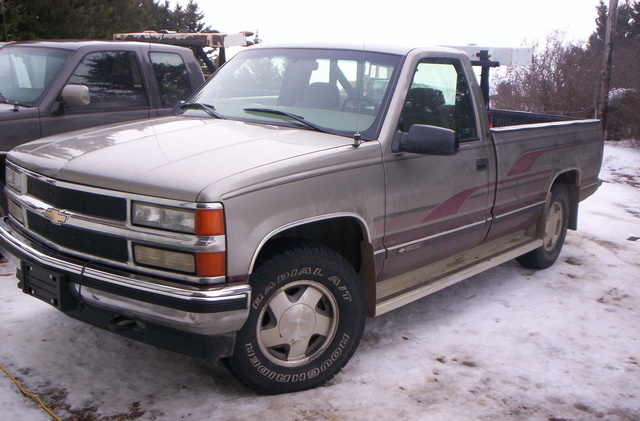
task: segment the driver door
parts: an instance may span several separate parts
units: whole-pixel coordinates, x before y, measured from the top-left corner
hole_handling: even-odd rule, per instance
[[[494,177],[494,160],[490,147],[490,139],[480,136],[481,125],[475,112],[472,94],[463,66],[457,59],[439,58],[427,58],[417,64],[410,88],[407,92],[396,135],[408,131],[413,124],[437,126],[454,130],[459,141],[459,153],[449,156],[441,156],[386,152],[384,157],[386,177],[386,209],[384,245],[387,251],[381,280],[388,279],[448,257],[457,255],[481,243],[485,236],[494,194],[491,181]]]

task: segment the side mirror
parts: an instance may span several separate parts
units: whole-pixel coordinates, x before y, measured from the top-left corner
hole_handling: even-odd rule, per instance
[[[440,127],[414,124],[410,128],[408,133],[401,132],[397,132],[392,145],[392,153],[403,152],[430,155],[453,155],[457,153],[459,148],[459,144],[456,138],[455,131]]]
[[[91,103],[89,89],[86,85],[67,84],[63,89],[61,95],[62,100],[66,105],[73,106],[85,106]]]

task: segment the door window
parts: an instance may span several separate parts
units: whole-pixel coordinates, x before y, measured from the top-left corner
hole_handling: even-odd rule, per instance
[[[475,114],[473,110],[473,104],[468,83],[461,65],[456,60],[436,59],[419,63],[416,69],[413,80],[405,101],[400,120],[399,130],[407,132],[413,124],[429,125],[447,128],[455,131],[460,141],[478,140],[478,135]]]
[[[151,52],[150,57],[159,87],[161,102],[161,107],[171,107],[180,100],[186,100],[191,94],[191,85],[188,72],[185,64],[182,58],[179,54],[171,53],[165,53]]]
[[[143,85],[143,81],[135,53],[126,51],[107,51],[88,54],[78,66],[69,80],[68,84],[86,85],[89,89],[91,102],[85,106],[67,106],[68,111],[79,111],[105,109],[112,109],[131,108],[147,106],[148,102]]]

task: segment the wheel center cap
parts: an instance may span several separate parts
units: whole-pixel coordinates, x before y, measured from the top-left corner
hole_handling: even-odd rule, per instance
[[[316,322],[316,317],[315,312],[312,308],[305,304],[295,304],[284,312],[280,320],[280,334],[283,339],[289,343],[296,342],[310,337],[314,330]]]

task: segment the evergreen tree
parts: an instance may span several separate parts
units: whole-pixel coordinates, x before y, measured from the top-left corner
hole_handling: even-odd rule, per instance
[[[589,38],[588,43],[588,48],[593,49],[600,49],[603,47],[604,43],[606,28],[608,11],[608,7],[604,4],[603,0],[600,0],[600,4],[596,7],[597,11],[596,25],[596,29]]]
[[[190,0],[185,8],[179,5],[172,9],[168,0],[161,2],[156,0],[4,0],[6,32],[10,41],[45,39],[111,39],[114,33],[165,29],[179,31],[198,31],[204,29],[204,15],[194,0]],[[0,40],[4,40],[4,29]]]
[[[184,16],[183,27],[180,31],[189,32],[201,32],[205,31],[205,26],[202,22],[204,18],[204,13],[201,12],[197,3],[193,0],[189,0],[189,2],[185,8],[184,12]]]

